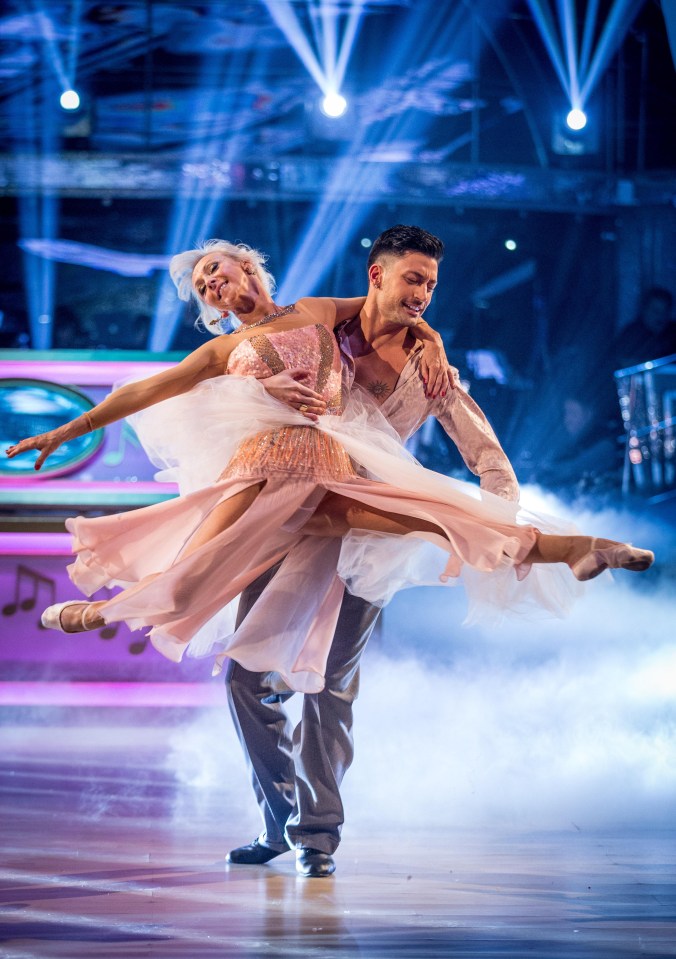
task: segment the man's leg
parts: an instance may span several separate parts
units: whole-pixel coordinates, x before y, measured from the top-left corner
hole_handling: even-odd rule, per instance
[[[231,659],[225,675],[226,688],[231,714],[248,763],[253,786],[264,821],[264,831],[259,840],[276,851],[286,851],[285,826],[295,802],[295,780],[292,757],[292,727],[282,705],[292,694],[276,674],[250,672]],[[278,569],[278,565],[262,575],[244,591],[240,599],[237,621],[238,626],[249,612],[267,584]]]
[[[298,847],[310,848],[332,855],[339,843],[344,814],[340,793],[341,782],[353,759],[352,719],[352,705],[358,694],[360,658],[381,609],[347,592],[344,597],[327,664],[325,689],[319,694],[304,694],[302,718],[293,735],[293,754],[296,790],[296,804],[286,829],[289,842]]]

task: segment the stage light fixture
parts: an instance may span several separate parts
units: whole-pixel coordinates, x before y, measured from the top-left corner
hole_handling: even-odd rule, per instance
[[[517,245],[516,241],[510,238],[505,240],[504,245],[507,250],[511,252],[517,250]]]
[[[364,248],[368,249],[372,246],[372,242],[370,238],[366,237],[363,237],[360,242],[360,245]]]
[[[328,117],[333,118],[339,118],[344,114],[347,108],[347,102],[345,98],[337,92],[329,92],[324,97],[321,103],[322,112]]]
[[[573,107],[568,113],[566,119],[567,126],[574,131],[579,131],[585,128],[587,121],[587,117],[583,110],[577,107]]]
[[[71,88],[63,91],[60,97],[60,105],[63,110],[70,111],[74,111],[78,109],[80,105],[80,98],[77,92]]]

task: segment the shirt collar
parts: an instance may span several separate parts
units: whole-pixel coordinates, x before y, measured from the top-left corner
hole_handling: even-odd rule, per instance
[[[338,325],[334,331],[337,339],[339,348],[346,367],[350,385],[354,381],[355,369],[355,363],[349,340],[350,336],[360,324],[359,315],[344,321]],[[415,346],[410,352],[398,379],[397,386],[408,380],[415,370],[417,357],[423,348],[423,344],[418,341]]]

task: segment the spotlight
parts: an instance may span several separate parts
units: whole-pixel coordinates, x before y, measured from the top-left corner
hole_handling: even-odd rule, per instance
[[[509,251],[515,251],[517,248],[517,244],[515,240],[511,239],[507,239],[504,243],[505,248]]]
[[[580,156],[598,153],[600,146],[600,125],[596,116],[590,121],[590,116],[577,106],[571,108],[567,114],[562,110],[553,116],[552,123],[552,149],[555,154],[570,156]]]
[[[360,242],[361,246],[368,249],[372,246],[372,242],[370,238],[366,237],[363,237]]]
[[[67,111],[73,111],[78,109],[80,105],[80,98],[76,90],[68,89],[61,94],[60,101],[61,108]]]
[[[586,114],[579,108],[576,107],[571,109],[566,118],[566,122],[569,128],[574,131],[580,131],[586,126],[587,120]]]
[[[342,95],[336,92],[329,92],[323,99],[321,105],[321,109],[326,116],[333,118],[341,117],[345,112],[347,108],[347,101]]]

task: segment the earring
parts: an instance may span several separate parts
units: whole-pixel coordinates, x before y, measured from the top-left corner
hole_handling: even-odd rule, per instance
[[[228,317],[228,312],[221,312],[220,316],[207,322],[209,326],[215,326]]]

